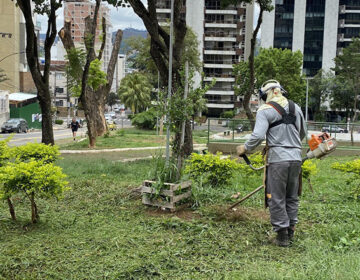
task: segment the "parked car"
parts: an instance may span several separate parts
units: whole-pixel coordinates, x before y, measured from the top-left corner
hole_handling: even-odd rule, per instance
[[[10,119],[1,126],[1,131],[2,133],[9,132],[15,132],[19,133],[24,132],[26,133],[28,130],[28,124],[26,120],[21,118],[14,118]]]
[[[332,125],[328,126],[323,126],[322,128],[322,132],[327,132],[327,133],[331,132],[338,133],[348,133],[348,130],[340,127],[336,125]]]

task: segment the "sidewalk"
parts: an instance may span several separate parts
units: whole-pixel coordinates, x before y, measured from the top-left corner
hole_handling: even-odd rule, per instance
[[[60,153],[63,154],[91,154],[102,153],[115,152],[134,151],[151,150],[164,149],[167,147],[163,146],[157,146],[153,147],[146,147],[128,148],[124,148],[104,149],[100,149],[94,150],[96,149],[88,150],[60,150]],[[205,144],[194,144],[194,148],[198,149],[207,148],[207,145]]]

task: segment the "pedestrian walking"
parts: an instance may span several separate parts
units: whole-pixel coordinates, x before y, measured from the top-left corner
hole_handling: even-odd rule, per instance
[[[73,118],[70,124],[71,129],[73,134],[73,139],[75,142],[76,138],[76,133],[78,129],[79,127],[80,129],[80,125],[78,121],[74,118]]]

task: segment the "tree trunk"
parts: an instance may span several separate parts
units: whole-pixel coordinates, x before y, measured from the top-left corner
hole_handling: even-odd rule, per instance
[[[10,198],[7,198],[8,206],[9,206],[9,210],[12,220],[16,220],[15,210],[11,200]]]
[[[353,134],[354,132],[355,124],[358,118],[357,101],[357,94],[355,94],[354,105],[354,113],[353,117],[352,122],[353,123],[351,127],[351,145],[354,146],[354,138]]]
[[[42,115],[42,143],[47,144],[54,145],[53,125],[52,122],[51,103],[51,99],[50,95],[49,88],[44,88],[40,93],[40,90],[38,94],[39,104],[41,109]]]
[[[32,224],[33,222],[34,224],[38,222],[39,221],[39,217],[37,207],[35,201],[35,196],[33,192],[31,195],[30,193],[31,208],[32,217],[31,215]]]

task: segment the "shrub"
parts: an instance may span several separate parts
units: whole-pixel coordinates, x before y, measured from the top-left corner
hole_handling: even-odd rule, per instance
[[[41,143],[28,143],[25,145],[14,148],[14,156],[17,160],[24,161],[30,160],[31,159],[44,161],[42,162],[46,163],[50,163],[54,162],[59,158],[60,154],[58,147],[59,146],[53,145],[48,145]]]
[[[302,177],[307,180],[310,188],[313,193],[313,188],[312,186],[310,177],[314,175],[318,172],[317,166],[314,162],[313,160],[307,160],[303,163],[302,168]]]
[[[66,176],[61,171],[60,167],[53,166],[53,162],[58,159],[60,154],[57,146],[34,143],[29,143],[25,145],[10,149],[7,144],[7,141],[0,141],[0,200],[7,200],[12,219],[16,220],[15,210],[11,198],[12,195],[22,192],[28,196],[31,202],[32,210],[32,223],[38,221],[38,214],[34,196],[53,196],[60,198],[67,182],[62,179]]]
[[[265,165],[265,163],[261,152],[258,152],[248,155],[248,157],[253,167],[258,168]],[[260,175],[263,173],[255,171],[248,166],[245,162],[241,162],[243,163],[239,163],[240,168],[242,172],[249,176],[250,175]]]
[[[230,110],[231,111],[223,111],[220,116],[221,118],[232,119],[235,115],[234,111]]]
[[[335,169],[343,172],[352,174],[353,176],[346,181],[351,187],[352,185],[351,193],[350,191],[351,195],[354,199],[359,199],[360,197],[360,159],[355,160],[344,163],[334,163],[331,167]]]
[[[155,109],[153,108],[152,108],[147,111],[137,114],[135,116],[132,120],[132,124],[138,128],[143,129],[152,129],[156,126],[156,122],[157,114]]]
[[[213,187],[216,187],[229,184],[229,183],[233,176],[235,170],[239,169],[239,164],[234,160],[227,158],[221,159],[221,153],[217,153],[216,155],[211,154],[201,155],[193,153],[190,158],[187,162],[185,169],[185,173],[190,175],[191,178],[195,180],[200,178],[204,179],[203,184],[209,183],[208,184]]]
[[[62,173],[62,169],[58,166],[54,166],[53,163],[48,163],[44,164],[43,162],[34,160],[33,159],[27,162],[11,162],[1,168],[0,175],[0,180],[3,185],[3,187],[0,192],[0,199],[8,198],[17,193],[21,192],[27,195],[31,203],[32,222],[35,223],[39,220],[38,210],[35,201],[35,197],[55,197],[59,199],[62,197],[64,191],[67,190],[67,186],[68,182],[64,180],[66,175]]]
[[[7,161],[10,157],[11,153],[10,147],[9,149],[7,142],[8,143],[10,139],[9,138],[1,141],[0,142],[0,167],[7,162]]]
[[[56,119],[58,120],[55,120],[55,124],[62,125],[64,121],[60,119]]]

